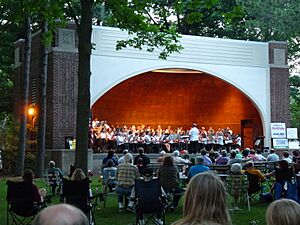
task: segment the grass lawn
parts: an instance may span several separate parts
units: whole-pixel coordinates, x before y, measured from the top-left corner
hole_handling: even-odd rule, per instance
[[[95,214],[97,224],[100,225],[107,225],[105,224],[114,225],[133,225],[135,222],[135,214],[127,212],[118,213],[117,202],[117,198],[115,192],[108,197],[106,209],[101,209],[102,203],[101,201],[99,209]],[[244,210],[239,211],[231,212],[231,217],[234,225],[249,225],[251,220],[258,220],[260,225],[265,225],[265,212],[268,205],[261,203],[257,200],[253,200],[251,203],[251,212],[248,212],[244,206]],[[0,177],[0,225],[6,224],[6,206],[7,208],[6,199],[6,179]],[[181,217],[182,211],[182,200],[181,198],[180,206],[175,213],[168,212],[166,215],[166,221],[168,225]],[[100,186],[98,180],[93,178],[92,187],[93,191],[95,191],[95,188]],[[45,187],[44,181],[38,179],[35,183],[40,187]],[[58,202],[58,197],[54,197],[52,205]]]

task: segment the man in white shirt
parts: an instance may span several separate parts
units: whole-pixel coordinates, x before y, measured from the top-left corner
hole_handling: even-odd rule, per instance
[[[188,150],[190,154],[196,154],[198,151],[199,133],[199,129],[198,131],[197,124],[195,123],[193,123],[191,130],[189,132],[190,141],[190,145]]]

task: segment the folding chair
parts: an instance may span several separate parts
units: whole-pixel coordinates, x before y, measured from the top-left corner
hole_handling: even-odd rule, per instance
[[[227,190],[229,194],[233,199],[233,208],[230,210],[240,210],[239,205],[239,203],[247,202],[248,210],[250,213],[250,199],[248,194],[248,190],[249,184],[246,175],[229,175],[226,180],[226,182]]]
[[[57,193],[60,194],[61,189],[62,181],[60,177],[59,172],[54,172],[52,173],[46,173],[45,175],[45,179],[46,187],[47,185],[49,192],[50,190],[52,194],[55,194],[56,190],[57,187]]]
[[[101,193],[97,195],[93,196],[91,196],[90,186],[90,182],[88,178],[83,179],[78,181],[74,181],[63,178],[62,193],[62,198],[64,198],[66,203],[70,204],[82,210],[87,216],[91,225],[96,225],[95,217],[94,216],[94,212],[96,208],[98,205],[98,199],[103,202],[103,194]]]
[[[246,171],[245,174],[247,177],[249,185],[247,189],[248,190],[248,194],[250,199],[254,198],[257,194],[258,195],[261,197],[264,191],[264,189],[266,186],[261,183],[259,176],[250,173]]]
[[[140,180],[136,180],[135,186],[136,206],[136,224],[139,225],[153,224],[157,225],[161,225],[161,224],[165,225],[165,209],[166,205],[164,197],[162,195],[161,187],[159,179],[153,179],[149,181]],[[160,217],[162,223],[158,222],[155,218]],[[140,221],[143,216],[143,222]]]
[[[8,179],[7,184],[7,225],[30,225],[35,216],[39,211],[39,210],[47,205],[44,203],[40,203],[34,202],[33,190],[33,186],[32,182],[26,181],[9,181]]]

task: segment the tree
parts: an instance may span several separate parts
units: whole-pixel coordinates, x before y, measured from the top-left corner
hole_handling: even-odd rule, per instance
[[[44,172],[45,145],[46,125],[46,101],[47,97],[46,93],[48,68],[48,48],[51,43],[53,38],[53,34],[58,26],[58,21],[64,21],[63,6],[64,2],[57,0],[41,0],[38,2],[39,6],[35,5],[36,8],[39,9],[38,16],[39,16],[41,33],[42,37],[42,53],[41,57],[42,59],[41,72],[39,78],[39,99],[38,103],[39,108],[38,121],[37,144],[37,173],[38,177],[42,177]]]

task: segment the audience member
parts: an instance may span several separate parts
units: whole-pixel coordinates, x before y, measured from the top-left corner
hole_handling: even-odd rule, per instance
[[[216,160],[216,164],[219,165],[227,165],[228,162],[230,158],[227,156],[227,154],[226,150],[222,150],[221,153],[221,154]]]
[[[85,214],[79,209],[73,206],[66,204],[56,204],[58,205],[53,205],[46,208],[41,211],[35,218],[32,225],[89,225],[89,222]]]
[[[114,150],[109,150],[107,156],[103,159],[102,164],[102,169],[106,167],[107,166],[107,162],[109,159],[113,160],[114,164],[114,166],[117,166],[118,164],[118,160],[116,155],[115,154]]]
[[[187,159],[184,159],[180,157],[180,152],[177,150],[176,149],[173,153],[173,157],[176,164],[188,164],[191,162]]]
[[[129,153],[128,149],[124,149],[123,154],[123,156],[118,159],[118,165],[126,163],[125,162],[124,156],[128,153]]]
[[[291,159],[290,155],[288,151],[284,151],[283,153],[283,157],[282,160],[286,160],[289,164],[292,163],[292,157]]]
[[[270,153],[267,157],[267,161],[270,162],[275,162],[279,161],[279,156],[276,154],[274,149],[270,149]]]
[[[181,187],[180,189],[179,178],[179,174],[177,166],[175,164],[173,157],[169,155],[165,156],[161,166],[158,170],[157,174],[161,184],[164,190],[169,193],[173,193],[174,194],[173,198],[173,202],[171,204],[170,209],[174,211],[177,207],[181,196],[180,194],[182,191]]]
[[[115,176],[116,174],[117,168],[113,166],[115,165],[111,159],[107,161],[107,167],[104,168],[102,173],[103,177],[102,181],[103,185],[106,185],[109,189],[110,192],[112,192],[112,189],[115,188],[116,184]],[[119,164],[120,165],[124,163]]]
[[[129,198],[132,189],[135,183],[135,179],[139,179],[140,175],[138,169],[135,165],[132,164],[133,159],[132,154],[128,153],[127,153],[124,158],[125,159],[125,163],[118,166],[116,176],[117,180],[117,184],[116,191],[118,195],[118,206],[120,211],[121,211],[126,207],[128,203],[128,199],[126,197],[125,202],[125,207],[123,204],[123,195],[124,195]]]
[[[241,175],[243,173],[241,164],[239,163],[233,163],[230,168],[230,172],[234,175]]]
[[[262,155],[262,153],[260,149],[257,149],[256,152],[256,156],[258,159],[258,161],[266,161],[266,157]]]
[[[183,218],[173,223],[172,225],[205,225],[209,224],[220,225],[231,225],[231,220],[227,208],[225,188],[223,182],[213,173],[206,172],[197,175],[193,177],[188,185],[185,195],[183,210]]]
[[[231,165],[230,166],[235,163],[244,163],[252,159],[248,158],[244,158],[246,159],[239,158],[236,158],[236,150],[231,150],[230,155],[230,159],[227,164],[227,165]]]
[[[289,163],[285,160],[282,160],[278,161],[278,167],[275,168],[272,172],[265,175],[267,177],[271,176],[275,177],[276,181],[274,187],[274,199],[276,200],[282,198],[282,195],[286,195],[284,197],[291,199],[295,198],[295,191],[291,182],[294,175],[293,168],[289,168]]]
[[[268,206],[266,213],[266,219],[267,225],[299,225],[300,213],[300,205],[296,202],[292,200],[288,199],[281,199],[273,202]]]
[[[260,170],[254,168],[254,166],[253,162],[247,162],[245,165],[246,169],[245,170],[245,174],[247,171],[247,173],[258,176],[260,181],[265,181],[266,178],[265,177],[261,172]]]
[[[136,199],[136,191],[134,186],[131,192],[130,199],[127,209],[128,211],[135,212],[134,209],[134,203]],[[143,175],[143,182],[147,182],[145,184],[153,179],[153,172],[152,168],[145,168],[142,177]],[[156,216],[155,221],[157,225],[163,225],[162,216],[162,210],[160,206],[157,206],[156,210]],[[145,222],[143,216],[143,212],[145,212],[137,207],[136,206],[136,211],[139,221],[139,225],[144,225]],[[165,199],[166,195],[164,189],[161,186],[161,196],[158,197],[164,197]],[[149,185],[149,184],[150,183],[146,184]],[[144,194],[147,195],[147,193]],[[151,202],[151,201],[152,200],[148,201]]]
[[[297,158],[299,158],[300,156],[300,151],[298,150],[293,150],[292,155],[293,162],[296,162]]]
[[[86,178],[86,176],[81,168],[76,168],[73,173],[71,179],[71,180],[76,181],[82,180]]]
[[[46,191],[45,188],[38,189],[38,187],[34,184],[33,180],[34,178],[34,174],[32,170],[30,169],[25,169],[22,177],[24,181],[31,182],[33,184],[32,187],[33,197],[33,201],[39,203],[43,202],[46,195]]]
[[[204,160],[204,163],[202,164],[207,165],[211,165],[212,163],[212,161],[208,155],[207,157],[207,152],[204,148],[202,151],[201,149],[201,154]]]
[[[157,160],[158,163],[162,163],[166,154],[166,152],[162,150],[160,153],[160,155]]]
[[[57,178],[62,179],[63,177],[63,173],[61,169],[57,167],[55,167],[55,162],[51,160],[48,165],[49,165],[49,167],[46,171],[47,174],[57,174],[60,176]],[[59,182],[53,182],[55,183],[51,184],[52,193],[54,194],[55,192],[60,193],[61,185]]]
[[[134,159],[133,164],[137,166],[140,172],[142,172],[143,169],[149,164],[150,164],[150,158],[146,155],[144,154],[144,150],[141,146],[139,149],[138,147],[138,153],[139,153]]]
[[[192,166],[189,170],[188,173],[188,179],[190,179],[197,174],[200,173],[210,170],[209,167],[205,166],[204,163],[204,158],[201,156],[197,156],[195,161],[196,165]]]

